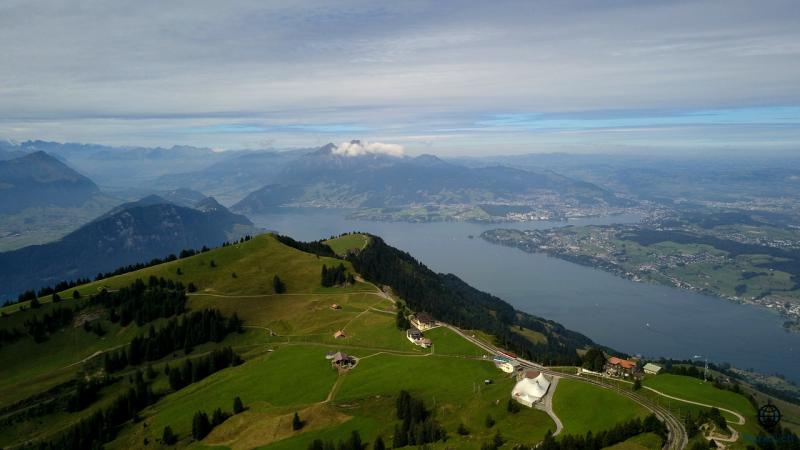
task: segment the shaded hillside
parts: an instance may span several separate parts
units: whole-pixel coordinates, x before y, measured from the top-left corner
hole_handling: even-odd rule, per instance
[[[62,162],[42,151],[29,154],[0,162],[0,213],[9,214],[33,207],[50,206],[78,206],[84,203],[100,192],[97,186],[88,178],[78,173]]]
[[[187,208],[159,201],[158,197],[149,197],[138,203],[129,204],[82,227],[53,243],[28,247],[0,254],[0,297],[7,299],[26,289],[50,285],[62,280],[93,276],[102,271],[112,270],[120,266],[146,261],[188,248],[198,248],[204,245],[217,245],[234,236],[252,232],[252,223],[244,216],[233,214],[212,200],[204,200],[199,209]]]
[[[571,199],[578,203],[594,204],[599,203],[617,204],[624,201],[594,184],[577,181],[548,171],[528,171],[504,166],[473,168],[447,162],[429,154],[416,157],[398,157],[381,154],[366,154],[358,156],[348,156],[337,153],[335,145],[329,144],[314,152],[303,156],[288,164],[273,182],[250,194],[234,206],[235,210],[246,212],[259,212],[271,207],[283,205],[381,208],[425,203],[448,204],[475,204],[489,202],[535,202],[548,195]]]

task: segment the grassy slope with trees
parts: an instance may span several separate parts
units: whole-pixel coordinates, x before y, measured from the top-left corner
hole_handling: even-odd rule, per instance
[[[141,370],[155,401],[138,412],[134,421],[125,421],[106,448],[138,448],[160,444],[168,425],[179,446],[226,448],[305,448],[316,438],[343,440],[357,429],[364,441],[371,443],[380,434],[389,444],[396,424],[393,407],[400,388],[421,400],[448,434],[447,446],[478,449],[499,432],[509,443],[535,443],[555,424],[543,412],[525,408],[515,413],[505,408],[513,382],[481,357],[482,352],[447,329],[435,329],[428,334],[434,341],[434,352],[413,345],[395,325],[395,305],[372,285],[364,282],[325,288],[319,283],[322,264],[332,267],[342,263],[348,272],[356,273],[353,266],[371,264],[370,255],[348,261],[302,252],[268,234],[250,240],[78,287],[81,299],[72,299],[71,290],[59,293],[64,300],[54,304],[44,297],[40,308],[17,311],[0,320],[2,330],[22,326],[25,321],[54,309],[79,305],[101,289],[115,292],[137,280],[155,276],[194,286],[185,304],[190,312],[214,307],[226,318],[236,313],[244,322],[243,333],[230,333],[220,341],[197,345],[187,354],[182,348],[160,359],[115,373],[121,379],[100,390],[96,399],[80,412],[59,411],[0,427],[0,445],[6,446],[32,439],[52,438],[76,421],[106,407],[135,383],[135,370]],[[100,323],[105,332],[102,337],[73,323],[58,330],[40,344],[28,336],[0,347],[0,420],[39,403],[35,395],[59,387],[72,394],[75,375],[97,373],[105,351],[119,347],[166,324],[166,317],[141,325],[113,323],[101,308],[80,310],[84,320]],[[544,350],[536,356],[550,358],[540,339],[574,345],[581,340],[554,323],[503,311],[502,301],[474,290],[451,276],[439,276],[403,257],[398,262],[425,282],[441,277],[440,299],[463,309],[456,318],[475,328],[483,327],[465,308],[501,309],[497,317],[511,317],[511,323],[489,322],[501,335],[507,331],[521,337],[536,329],[529,351]],[[221,347],[230,347],[245,360],[242,364],[223,369],[181,389],[173,389],[166,373]],[[612,392],[604,392],[605,419],[597,428],[641,413]],[[355,370],[338,374],[325,358],[326,352],[340,350],[361,358]],[[213,424],[216,409],[220,410],[218,423],[200,443],[191,436],[197,431],[196,412],[205,411]],[[582,433],[586,428],[574,407],[557,412],[567,426],[565,433]],[[417,310],[418,295],[403,296],[399,278],[391,280],[392,291]],[[274,294],[273,278],[277,274],[286,286],[285,294]],[[242,399],[245,410],[231,417],[235,397]],[[396,250],[382,247],[375,257],[394,257]],[[303,423],[299,430],[291,429],[295,412]],[[347,338],[334,339],[334,331],[345,330]],[[361,251],[366,254],[378,238],[370,237],[371,245]],[[436,313],[436,305],[427,301],[428,310]],[[487,416],[496,423],[487,428]],[[341,305],[341,309],[331,309],[332,302]],[[521,324],[525,333],[515,332]]]

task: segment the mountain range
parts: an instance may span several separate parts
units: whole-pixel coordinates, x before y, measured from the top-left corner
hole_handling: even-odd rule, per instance
[[[196,249],[205,245],[213,246],[254,231],[253,225],[246,217],[232,213],[212,198],[206,198],[192,208],[176,205],[154,195],[136,202],[125,204],[68,234],[61,239],[47,244],[30,246],[0,254],[0,298],[7,299],[24,290],[54,284],[59,281],[93,276],[100,272],[113,270],[121,266],[143,262],[187,249]]]
[[[278,206],[292,206],[366,208],[398,207],[419,204],[536,203],[549,196],[557,196],[579,204],[594,204],[598,203],[621,204],[625,201],[597,185],[572,179],[548,170],[524,170],[506,166],[470,167],[445,161],[433,155],[412,157],[373,153],[354,156],[338,153],[336,144],[328,144],[313,152],[307,153],[290,162],[267,184],[250,194],[232,207],[236,211],[254,213],[264,212]]]
[[[18,212],[30,207],[51,206],[79,206],[100,193],[98,186],[90,179],[80,174],[62,162],[42,151],[38,151],[0,161],[0,213],[6,214]]]

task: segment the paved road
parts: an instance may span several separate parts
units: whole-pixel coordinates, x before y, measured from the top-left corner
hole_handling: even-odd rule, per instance
[[[682,450],[687,446],[688,440],[683,423],[667,409],[648,400],[629,390],[620,390],[599,381],[571,374],[554,371],[544,366],[517,357],[517,359],[523,367],[535,369],[552,376],[570,379],[595,385],[602,388],[612,390],[630,399],[650,411],[666,424],[668,431],[667,441],[663,448],[667,450]],[[454,326],[447,324],[444,325],[492,355],[502,352],[503,350],[473,337]]]

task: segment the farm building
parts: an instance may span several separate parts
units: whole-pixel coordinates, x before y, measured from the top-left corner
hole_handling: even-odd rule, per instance
[[[431,340],[423,336],[422,332],[415,328],[411,328],[407,330],[407,337],[409,341],[424,348],[429,348],[432,344]]]
[[[646,363],[643,368],[645,373],[647,374],[656,375],[662,370],[662,367],[658,365],[651,363]]]
[[[346,337],[346,333],[342,330],[338,330],[334,335],[334,338],[338,339],[340,338],[344,338]]]
[[[610,375],[615,376],[626,377],[634,375],[638,372],[636,361],[627,360],[614,357],[609,357],[605,366],[605,371]]]
[[[423,312],[412,316],[411,321],[412,325],[419,330],[424,331],[432,328],[437,326],[437,322],[428,314]]]
[[[335,303],[331,305],[330,308],[334,310],[338,310],[342,308],[341,305]]]
[[[526,406],[531,407],[545,396],[550,386],[550,382],[543,373],[533,370],[529,370],[518,375],[518,381],[512,390],[512,398],[518,402]]]

